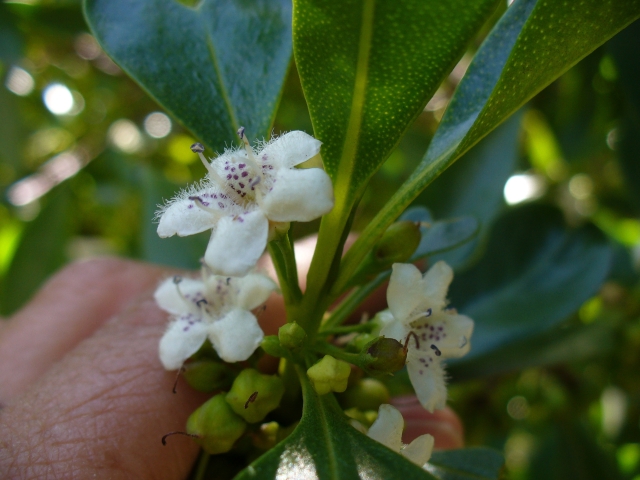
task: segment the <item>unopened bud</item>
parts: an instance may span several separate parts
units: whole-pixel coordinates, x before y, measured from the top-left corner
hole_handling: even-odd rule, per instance
[[[343,392],[346,390],[351,369],[350,365],[344,361],[338,360],[329,355],[323,356],[325,357],[306,371],[316,391],[319,395],[323,395],[333,391],[336,392]]]
[[[285,356],[287,352],[285,348],[281,344],[278,336],[274,335],[270,335],[264,337],[261,343],[261,348],[268,354],[275,357],[281,357]]]
[[[371,378],[363,378],[345,391],[339,398],[342,406],[346,408],[350,408],[355,407],[361,410],[370,410],[377,411],[380,405],[386,403],[390,403],[390,394],[386,386],[378,380]]]
[[[239,415],[250,423],[255,423],[264,419],[267,414],[279,406],[281,400],[284,393],[284,385],[280,377],[273,375],[264,375],[253,369],[244,369],[235,380],[230,391],[226,394],[226,400],[229,404],[235,413]]]
[[[370,356],[369,361],[365,367],[366,370],[372,373],[384,374],[386,373],[390,374],[400,370],[405,366],[406,362],[407,352],[404,348],[403,344],[393,338],[379,337],[370,343],[363,352]]]
[[[287,348],[291,349],[298,348],[302,346],[306,338],[306,333],[304,329],[297,324],[298,323],[292,322],[294,323],[288,323],[279,328],[278,335],[281,345]]]
[[[219,362],[204,360],[187,363],[184,368],[184,377],[190,386],[196,390],[203,392],[210,392],[221,389],[225,390],[229,388],[233,379],[233,372],[226,366]]]
[[[235,414],[225,399],[224,394],[219,394],[209,400],[192,413],[187,422],[187,433],[197,436],[196,442],[200,444],[205,451],[210,454],[216,454],[228,452],[242,435],[246,428],[246,424],[244,420]]]

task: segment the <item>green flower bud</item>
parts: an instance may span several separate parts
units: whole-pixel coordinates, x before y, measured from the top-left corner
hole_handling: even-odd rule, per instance
[[[359,409],[354,407],[344,411],[345,415],[357,421],[361,424],[366,428],[369,429],[377,417],[377,411],[373,410],[369,410],[363,411]]]
[[[286,355],[286,350],[281,344],[278,336],[274,335],[270,335],[264,337],[261,344],[261,348],[268,354],[275,357],[282,357]]]
[[[365,369],[371,373],[384,374],[389,374],[400,370],[405,366],[406,362],[407,352],[399,341],[391,338],[379,337],[366,346],[363,352],[370,357]]]
[[[268,450],[274,447],[278,441],[278,435],[280,428],[279,424],[276,422],[270,422],[261,425],[259,430],[252,438],[254,446],[262,450]]]
[[[358,353],[362,351],[374,340],[378,338],[378,335],[373,334],[369,333],[360,333],[347,343],[347,348],[349,351]]]
[[[384,403],[390,403],[390,394],[386,386],[378,380],[371,378],[363,378],[354,385],[349,387],[340,397],[340,401],[344,408],[348,408],[355,407],[361,410],[370,410],[377,411],[380,405]]]
[[[264,419],[267,414],[279,406],[281,400],[285,390],[284,385],[280,377],[276,376],[264,375],[253,369],[244,369],[235,380],[230,391],[226,394],[226,400],[229,404],[235,413],[239,415],[250,423],[255,423]]]
[[[302,346],[306,338],[306,333],[304,329],[297,324],[298,323],[292,322],[294,323],[288,323],[279,328],[278,336],[281,345],[287,348],[294,349]]]
[[[350,365],[344,361],[338,360],[329,355],[325,355],[324,358],[307,370],[307,374],[311,381],[314,388],[319,395],[323,395],[332,391],[337,392],[343,392],[346,390],[351,369]]]
[[[216,454],[228,452],[242,435],[246,429],[246,425],[245,421],[234,413],[229,405],[225,400],[224,394],[219,394],[209,400],[192,413],[187,422],[186,430],[188,434],[197,436],[196,442],[209,454]]]
[[[419,223],[408,221],[400,221],[391,225],[385,232],[377,244],[372,252],[376,261],[381,265],[390,266],[394,263],[403,263],[409,260],[420,244],[421,238],[420,226]]]
[[[203,360],[187,363],[184,368],[184,377],[190,386],[196,390],[203,392],[211,392],[215,390],[228,389],[232,383],[233,377],[233,373],[228,367],[221,363],[207,360]]]

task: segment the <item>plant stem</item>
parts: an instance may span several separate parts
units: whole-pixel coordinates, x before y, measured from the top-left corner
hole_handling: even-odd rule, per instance
[[[351,325],[345,326],[341,326],[330,328],[325,329],[323,328],[319,331],[319,335],[338,335],[351,333],[356,332],[367,332],[371,331],[375,326],[369,323],[364,324]]]
[[[296,304],[300,302],[302,295],[299,285],[297,269],[294,252],[288,233],[269,243],[268,248],[280,282],[280,287],[284,297],[286,306]]]
[[[363,286],[358,287],[351,292],[331,314],[329,318],[323,323],[321,330],[323,331],[335,328],[343,323],[356,308],[388,278],[388,274],[382,274],[377,276],[374,280]]]
[[[358,353],[348,353],[340,348],[325,342],[319,342],[312,345],[311,348],[317,352],[322,353],[326,355],[330,355],[336,358],[358,366],[363,367],[362,363],[362,356]]]
[[[194,475],[193,480],[204,480],[206,472],[210,456],[208,453],[203,450],[201,450],[196,470]]]

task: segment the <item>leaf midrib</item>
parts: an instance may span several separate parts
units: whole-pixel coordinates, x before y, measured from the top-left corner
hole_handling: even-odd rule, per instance
[[[373,23],[375,4],[375,0],[363,0],[362,21],[359,40],[358,55],[351,108],[343,149],[339,164],[337,175],[338,183],[348,187],[351,183],[351,179],[355,165],[354,159],[358,148],[365,100],[365,96],[371,46],[371,41],[373,34]],[[340,188],[336,188],[337,191],[347,191]]]

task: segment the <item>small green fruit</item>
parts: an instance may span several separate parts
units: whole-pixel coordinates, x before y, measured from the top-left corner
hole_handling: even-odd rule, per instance
[[[246,424],[244,420],[234,413],[226,401],[224,394],[219,394],[210,399],[192,413],[187,422],[186,429],[187,433],[199,437],[196,441],[208,454],[216,454],[228,452],[242,435],[246,428]]]
[[[226,400],[236,414],[240,416],[250,423],[255,423],[264,419],[267,414],[279,406],[281,400],[285,390],[284,385],[280,377],[273,375],[264,375],[253,369],[246,369],[241,372],[234,382],[231,389],[226,396]]]

